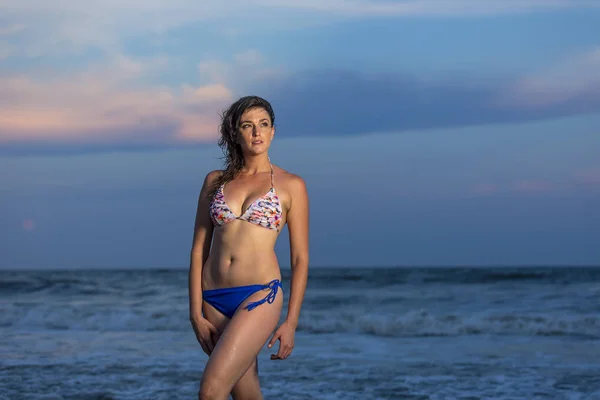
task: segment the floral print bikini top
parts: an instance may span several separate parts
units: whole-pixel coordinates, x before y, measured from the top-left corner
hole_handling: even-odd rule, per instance
[[[270,229],[278,231],[282,220],[282,207],[278,196],[273,185],[273,169],[271,165],[271,187],[268,192],[254,201],[241,216],[236,216],[226,203],[223,191],[225,183],[220,186],[216,192],[210,204],[210,213],[213,223],[218,226],[222,226],[234,220],[241,220]]]

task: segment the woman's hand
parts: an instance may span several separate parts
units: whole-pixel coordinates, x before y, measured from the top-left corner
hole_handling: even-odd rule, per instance
[[[198,341],[201,345],[203,350],[206,354],[210,356],[216,345],[219,335],[218,331],[215,326],[206,319],[202,317],[194,317],[190,318],[196,337]]]
[[[277,354],[271,354],[271,360],[281,360],[285,359],[290,356],[294,347],[295,328],[286,320],[275,332],[268,345],[268,349],[272,347],[276,340],[280,339],[280,345]]]

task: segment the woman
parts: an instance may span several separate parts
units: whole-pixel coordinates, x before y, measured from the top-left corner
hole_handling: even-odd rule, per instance
[[[307,281],[308,269],[308,197],[303,179],[271,164],[268,151],[275,132],[273,111],[269,102],[259,97],[251,96],[239,99],[223,114],[219,144],[226,156],[225,170],[208,172],[199,196],[189,274],[190,319],[198,341],[209,357],[200,384],[199,399],[227,399],[230,393],[234,399],[262,399],[258,375],[257,356],[271,334],[270,347],[279,339],[280,343],[277,354],[272,354],[270,359],[283,360],[290,356],[294,345],[294,338]],[[287,222],[289,231],[292,272],[287,317],[273,334],[279,320],[283,302],[283,291],[280,272],[274,247],[278,234]]]

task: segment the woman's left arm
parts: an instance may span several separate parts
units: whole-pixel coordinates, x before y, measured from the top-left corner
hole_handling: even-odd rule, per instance
[[[304,179],[294,175],[289,185],[290,197],[290,207],[287,213],[287,221],[289,233],[291,262],[291,278],[287,317],[283,324],[278,328],[267,346],[271,348],[276,340],[280,339],[280,347],[277,355],[272,355],[270,359],[286,359],[291,353],[294,346],[294,336],[298,323],[301,306],[303,301],[308,277],[309,251],[309,205],[308,196]]]

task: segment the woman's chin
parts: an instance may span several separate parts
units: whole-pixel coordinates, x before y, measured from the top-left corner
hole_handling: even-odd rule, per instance
[[[247,149],[247,154],[253,156],[257,156],[267,152],[268,149],[269,148],[263,145],[254,145],[256,146],[251,146],[251,147]]]

